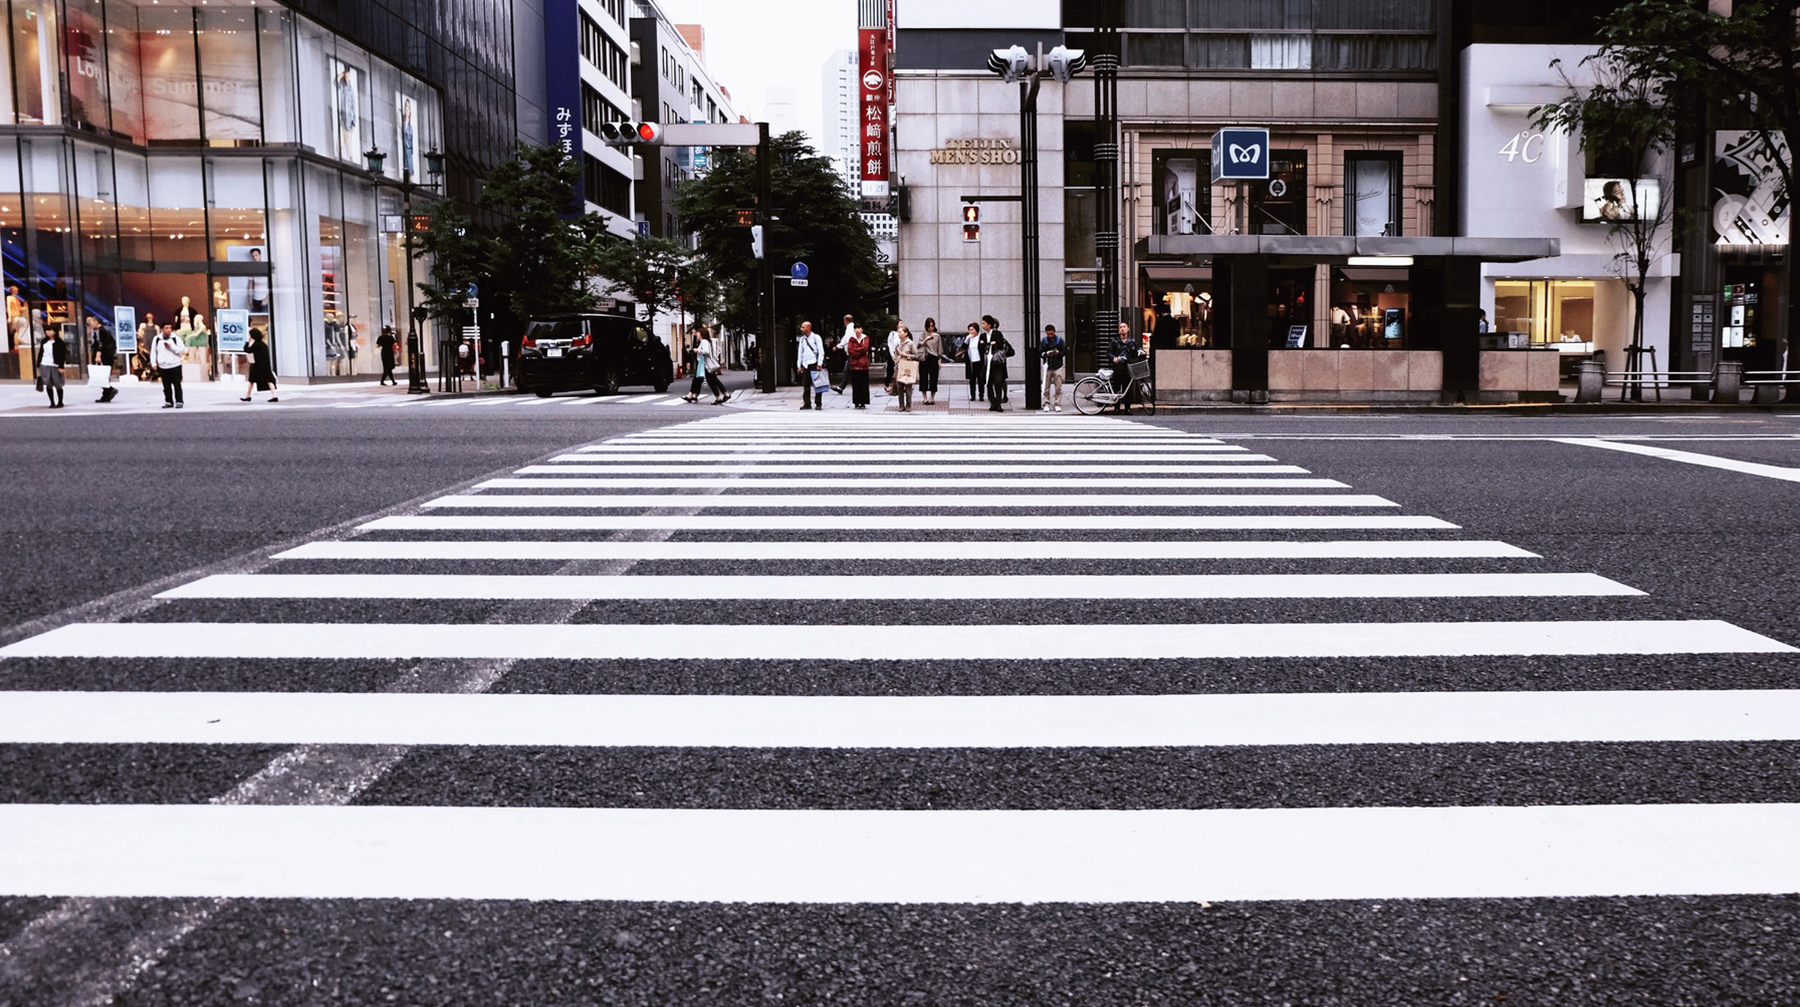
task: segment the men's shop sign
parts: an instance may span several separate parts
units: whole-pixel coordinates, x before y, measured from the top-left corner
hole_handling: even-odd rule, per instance
[[[930,150],[930,164],[1020,164],[1021,152],[1015,148],[1012,141],[1001,139],[954,139],[946,141],[946,147]]]

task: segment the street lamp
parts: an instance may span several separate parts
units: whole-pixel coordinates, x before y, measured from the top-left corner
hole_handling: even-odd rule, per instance
[[[427,173],[432,177],[431,183],[418,183],[413,180],[410,163],[402,163],[402,180],[398,184],[403,200],[403,224],[402,233],[406,264],[407,315],[408,394],[420,394],[428,392],[418,325],[422,311],[414,305],[415,291],[413,263],[414,259],[412,200],[413,192],[420,188],[436,189],[444,170],[444,155],[434,147],[423,154]],[[386,181],[383,172],[386,153],[373,147],[364,154],[367,170],[375,177],[377,185],[394,184]],[[448,359],[440,360],[440,370],[454,366]]]
[[[1037,164],[1037,97],[1042,78],[1047,74],[1064,84],[1088,64],[1085,51],[1056,45],[1047,55],[1039,42],[1035,57],[1021,45],[992,50],[986,66],[1007,83],[1019,82],[1021,93],[1021,174],[1023,293],[1026,390],[1025,406],[1028,411],[1042,409],[1042,379],[1039,352],[1040,288],[1038,179]]]

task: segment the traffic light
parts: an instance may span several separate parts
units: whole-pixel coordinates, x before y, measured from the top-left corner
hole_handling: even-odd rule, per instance
[[[751,244],[753,258],[760,260],[764,258],[764,226],[759,224],[750,226]]]
[[[965,204],[963,208],[963,241],[968,242],[978,242],[980,238],[980,208],[978,204]]]
[[[663,129],[661,123],[622,121],[602,123],[599,128],[599,135],[603,142],[609,145],[619,146],[639,144],[658,144],[662,143]]]

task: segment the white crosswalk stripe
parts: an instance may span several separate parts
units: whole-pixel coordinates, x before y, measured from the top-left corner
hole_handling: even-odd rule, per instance
[[[1458,537],[1458,525],[1238,445],[1115,419],[925,417],[900,429],[871,418],[727,414],[578,447],[327,539],[278,552],[257,572],[207,575],[162,591],[154,619],[70,623],[0,647],[0,660],[63,662],[78,670],[146,660],[171,669],[166,687],[40,688],[0,695],[0,745],[372,746],[339,754],[362,786],[423,747],[649,750],[840,750],[902,760],[922,751],[1264,750],[1399,746],[1800,742],[1800,689],[1522,689],[1386,688],[1377,672],[1413,659],[1469,676],[1489,661],[1604,663],[1618,658],[1776,660],[1800,648],[1721,620],[1659,617],[1638,588],[1501,541]],[[1800,890],[1800,805],[1784,803],[1535,804],[1089,808],[681,807],[459,806],[454,793],[408,805],[348,806],[352,786],[286,802],[0,804],[0,895],[107,897],[408,898],[800,903],[1128,902],[1785,894]],[[284,690],[294,667],[484,665],[464,686],[416,688],[403,672],[387,691]],[[1146,691],[1145,667],[1224,668],[1229,691],[1184,678],[1176,690]],[[493,401],[507,407],[686,404],[662,394]],[[244,691],[179,687],[187,670],[226,660],[242,666]],[[569,692],[511,692],[504,676],[529,668],[573,670]],[[1322,663],[1337,677],[1297,689],[1280,677]],[[660,672],[683,675],[674,693],[621,684]]]

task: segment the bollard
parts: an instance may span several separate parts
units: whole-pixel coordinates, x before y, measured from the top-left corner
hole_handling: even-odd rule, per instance
[[[1744,371],[1743,362],[1727,361],[1718,363],[1714,368],[1712,398],[1713,403],[1739,404]]]
[[[1598,402],[1602,399],[1606,375],[1605,364],[1598,361],[1586,360],[1578,363],[1576,402]]]

